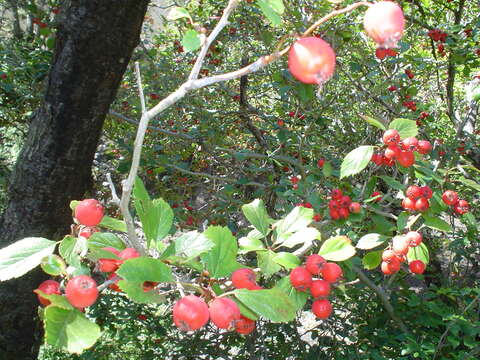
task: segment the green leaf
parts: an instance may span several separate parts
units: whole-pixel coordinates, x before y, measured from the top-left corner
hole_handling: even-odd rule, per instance
[[[105,215],[102,219],[101,223],[97,226],[102,227],[112,230],[122,232],[127,232],[127,227],[125,222]]]
[[[305,305],[307,301],[309,296],[308,292],[297,291],[291,284],[289,276],[286,276],[278,281],[274,288],[274,289],[278,289],[284,292],[288,296],[295,306],[295,311],[301,310]]]
[[[191,17],[189,13],[185,8],[179,7],[176,7],[172,8],[166,17],[167,19],[171,21],[186,17],[187,18],[191,19]]]
[[[379,176],[379,177],[386,182],[388,186],[397,190],[404,191],[405,191],[406,187],[407,186],[405,186],[393,178],[388,176]]]
[[[275,259],[276,253],[270,250],[266,250],[268,251],[258,251],[257,254],[257,261],[258,265],[262,271],[262,275],[268,278],[274,274],[281,270],[281,266],[276,263],[274,259]]]
[[[273,322],[288,322],[294,319],[296,316],[295,306],[286,293],[278,289],[259,290],[253,291],[242,289],[238,289],[234,291],[235,298],[237,298],[250,309],[259,315]]]
[[[348,153],[342,162],[340,172],[340,179],[353,175],[357,174],[363,170],[369,163],[372,156],[374,150],[374,146],[361,146],[351,151],[349,154]]]
[[[238,247],[236,239],[232,234],[229,228],[217,226],[211,226],[203,233],[209,240],[213,242],[214,246],[209,252],[202,255],[201,257],[202,261],[206,266],[212,278],[219,278],[228,276],[235,270],[243,266],[236,261]]]
[[[292,269],[300,265],[301,263],[300,259],[295,255],[291,253],[285,252],[279,252],[274,256],[273,261],[282,266],[287,270]]]
[[[412,120],[400,118],[397,118],[392,121],[389,125],[388,129],[395,129],[399,132],[401,140],[402,139],[409,137],[413,137],[417,136],[418,132],[418,128],[416,122]]]
[[[49,255],[43,259],[40,265],[43,271],[48,274],[54,276],[58,276],[66,272],[66,265],[62,258],[60,256],[56,255]]]
[[[173,276],[170,268],[160,260],[148,257],[139,257],[126,260],[119,268],[116,272],[118,276],[125,280],[135,282],[143,282],[147,281],[158,282],[168,282],[173,281]]]
[[[201,47],[201,42],[199,34],[194,30],[190,29],[191,30],[187,30],[183,36],[182,41],[182,45],[187,52],[196,50]]]
[[[168,235],[173,223],[174,214],[168,203],[167,203],[162,199],[151,200],[145,187],[141,179],[137,176],[135,181],[135,185],[133,191],[135,207],[140,218],[145,235],[147,239],[147,247],[150,247],[152,241],[155,245]]]
[[[190,258],[198,256],[212,249],[215,245],[214,243],[202,234],[195,231],[191,231],[181,236],[175,240],[175,255],[184,255]]]
[[[88,248],[92,251],[97,249],[101,249],[107,247],[111,247],[116,249],[121,250],[125,249],[125,245],[123,241],[116,235],[112,233],[97,232],[92,234],[88,240]]]
[[[348,237],[344,236],[336,236],[328,239],[323,243],[318,254],[323,256],[326,260],[337,261],[343,261],[348,259],[355,255],[356,251],[354,247],[351,245],[351,241]]]
[[[131,300],[137,303],[144,304],[153,304],[162,303],[166,301],[165,295],[160,295],[157,291],[153,290],[145,292],[143,289],[143,281],[139,282],[132,281],[120,280],[118,283],[118,285],[122,291],[124,291]]]
[[[255,199],[255,200],[248,204],[242,205],[242,211],[247,219],[259,232],[265,236],[269,234],[270,228],[270,224],[273,224],[273,219],[270,218],[266,210],[263,200],[259,199]]]
[[[297,206],[282,220],[277,221],[274,225],[275,230],[277,237],[276,243],[282,242],[293,233],[302,229],[306,228],[312,221],[314,213],[313,209],[302,207]]]
[[[360,117],[364,119],[365,121],[374,126],[382,130],[387,130],[384,124],[378,120],[375,119],[369,116],[364,115],[360,115]]]
[[[75,308],[70,304],[70,303],[65,296],[56,294],[46,294],[40,290],[36,289],[32,291],[37,294],[50,301],[52,306],[54,306],[62,308],[67,310],[71,310]]]
[[[64,237],[59,246],[59,252],[63,259],[69,264],[79,264],[80,261],[79,256],[80,251],[77,248],[77,238],[76,238],[72,236],[68,235]]]
[[[375,251],[367,253],[362,259],[362,263],[365,269],[370,270],[372,270],[379,266],[382,260],[382,254],[383,250],[378,250],[380,251]]]
[[[398,215],[397,222],[397,231],[401,232],[402,231],[404,230],[406,226],[410,215],[408,212],[404,211]]]
[[[425,220],[424,225],[433,229],[434,229],[445,232],[451,232],[452,230],[451,226],[445,221],[437,217],[428,217],[424,214],[423,216]]]
[[[244,254],[253,251],[264,250],[265,248],[264,244],[262,242],[259,238],[254,235],[250,236],[252,232],[256,232],[259,236],[261,238],[263,238],[263,235],[258,232],[259,231],[253,230],[245,237],[240,238],[238,242],[239,246],[239,252],[240,254]]]
[[[282,19],[280,15],[273,9],[271,5],[271,1],[267,0],[257,0],[257,4],[261,9],[263,13],[269,20],[274,26],[280,26],[282,23]]]
[[[321,234],[316,228],[310,227],[305,227],[290,235],[287,235],[279,239],[283,241],[276,241],[275,244],[280,244],[283,246],[291,248],[297,245],[302,244],[316,240],[321,240]]]
[[[470,179],[468,179],[464,177],[459,177],[458,180],[459,181],[475,190],[480,191],[480,184]]]
[[[360,239],[357,244],[356,247],[360,249],[367,250],[374,248],[385,242],[387,239],[387,237],[380,234],[375,233],[372,233],[365,235],[361,238]]]
[[[242,315],[252,320],[257,320],[259,319],[259,315],[250,309],[238,299],[234,297],[233,300],[234,301],[236,302],[239,308]]]
[[[45,341],[48,344],[69,352],[79,354],[84,350],[93,346],[101,334],[99,326],[89,320],[78,309],[68,310],[53,306],[48,306],[45,310]]]
[[[424,243],[421,243],[421,244],[415,247],[410,247],[407,256],[408,261],[410,262],[414,260],[420,260],[427,264],[429,263],[429,253],[428,249]]]
[[[43,258],[53,253],[55,249],[56,242],[43,238],[37,237],[30,237],[18,241],[0,250],[0,281],[3,281],[20,277],[40,264]]]

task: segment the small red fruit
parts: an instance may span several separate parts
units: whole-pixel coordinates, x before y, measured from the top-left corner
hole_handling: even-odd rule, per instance
[[[352,203],[351,198],[347,195],[343,195],[339,200],[340,206],[344,208],[348,208],[351,203]]]
[[[323,167],[325,163],[325,159],[320,159],[317,161],[317,165],[320,169],[321,168]]]
[[[419,186],[413,185],[412,185],[408,187],[406,191],[406,196],[411,199],[414,200],[416,200],[423,196],[423,194],[422,190]]]
[[[99,229],[95,227],[85,227],[80,231],[79,236],[81,236],[87,239],[94,233],[99,231]]]
[[[237,320],[235,326],[235,330],[236,332],[241,334],[246,335],[254,331],[255,327],[255,321],[248,318],[242,315],[241,315],[239,320]]]
[[[317,318],[322,319],[327,319],[331,314],[333,309],[331,303],[326,299],[321,299],[319,300],[315,300],[312,304],[312,311]]]
[[[337,281],[343,274],[343,272],[340,266],[335,263],[328,262],[326,263],[325,263],[321,271],[321,276],[322,274],[323,279],[331,283],[333,283]]]
[[[400,148],[396,145],[390,145],[385,150],[384,155],[387,159],[391,160],[396,158],[400,153],[401,152]]]
[[[458,201],[459,200],[458,195],[455,191],[449,190],[448,190],[444,192],[442,196],[442,199],[444,203],[450,206],[455,205]]]
[[[422,235],[419,233],[415,231],[409,231],[405,236],[407,240],[410,247],[415,247],[421,244],[422,242]]]
[[[348,208],[345,208],[343,207],[338,210],[339,217],[344,219],[348,218],[349,214],[349,212]]]
[[[340,200],[343,195],[343,193],[341,189],[333,189],[331,193],[331,196],[333,200]]]
[[[329,208],[329,209],[333,210],[337,210],[338,211],[341,207],[341,205],[339,201],[337,200],[332,200],[334,199],[330,200],[328,204]]]
[[[352,213],[360,213],[361,211],[361,207],[360,203],[356,202],[352,202],[349,207],[349,211]]]
[[[376,191],[374,192],[373,192],[371,196],[372,198],[377,196],[379,197],[374,200],[376,202],[380,202],[382,199],[382,195],[381,197],[382,193],[377,191]]]
[[[310,272],[306,269],[305,268],[300,266],[300,267],[295,268],[291,271],[290,276],[290,281],[293,287],[299,291],[305,292],[311,286],[312,282],[312,276]]]
[[[392,261],[392,259],[396,257],[396,255],[394,251],[389,249],[387,249],[383,251],[382,255],[382,259],[384,262],[388,262]]]
[[[405,21],[402,9],[395,2],[385,1],[381,1],[371,5],[365,13],[363,22],[365,31],[380,47],[387,48],[396,47],[397,43],[402,37],[405,24]]]
[[[175,325],[182,331],[192,331],[202,328],[208,321],[210,316],[208,307],[204,300],[194,295],[188,295],[177,301],[173,307],[173,320]]]
[[[409,242],[406,237],[402,236],[397,236],[393,238],[392,244],[392,248],[395,253],[399,255],[405,255],[408,253],[409,249]]]
[[[74,306],[78,308],[84,308],[94,304],[99,294],[96,282],[90,276],[84,275],[81,275],[74,277],[68,282],[66,286],[65,293],[67,300]]]
[[[387,146],[391,145],[395,145],[399,143],[400,141],[400,136],[397,130],[393,129],[388,129],[383,135],[383,141]]]
[[[318,222],[322,219],[322,216],[319,214],[315,214],[313,217],[313,221]]]
[[[300,179],[296,176],[292,176],[290,179],[291,183],[294,184],[298,184],[299,180]]]
[[[330,217],[334,220],[338,220],[340,217],[339,211],[335,209],[332,209],[332,207],[329,211]]]
[[[394,257],[388,262],[382,261],[381,266],[381,271],[386,275],[390,275],[395,273],[399,271],[400,270],[401,262],[397,259],[399,258]]]
[[[117,270],[119,265],[122,261],[118,259],[104,258],[102,258],[98,260],[98,265],[99,271],[104,272],[113,272]],[[106,250],[118,256],[120,255],[120,253],[117,249],[110,247],[107,247],[102,250]]]
[[[415,204],[415,210],[418,211],[422,212],[426,211],[429,207],[430,205],[427,199],[422,197],[417,200]]]
[[[409,264],[409,268],[411,272],[417,274],[421,274],[425,271],[426,265],[420,260],[414,260]]]
[[[330,288],[330,284],[328,281],[324,280],[314,280],[312,283],[310,290],[311,293],[314,298],[325,297],[329,295],[331,289]]]
[[[398,163],[404,167],[408,167],[412,166],[415,162],[415,158],[413,152],[407,151],[401,151],[397,158]]]
[[[256,276],[252,269],[246,268],[242,268],[233,272],[231,278],[233,284],[235,288],[239,289],[243,289],[243,288],[251,290],[255,288],[257,286],[256,281]]]
[[[93,199],[85,199],[78,204],[75,208],[75,217],[82,225],[89,226],[94,226],[98,225],[101,221],[104,215],[104,207],[97,200]]]
[[[392,92],[397,90],[397,87],[393,85],[389,87],[388,90],[388,91]]]
[[[57,281],[51,280],[47,280],[38,285],[38,290],[39,290],[48,295],[54,294],[61,295],[60,289],[60,285]],[[40,303],[44,306],[48,306],[51,302],[47,299],[42,297],[41,295],[37,294],[38,299]]]
[[[458,201],[454,206],[454,211],[459,214],[462,215],[468,212],[469,210],[469,205],[467,201],[465,200],[458,200]]]
[[[387,56],[387,49],[381,48],[377,48],[375,54],[376,57],[381,60],[385,59]]]
[[[408,198],[403,199],[402,203],[402,207],[407,210],[415,211],[415,207],[416,201],[407,197]]]
[[[158,284],[158,282],[146,281],[143,284],[143,290],[144,292],[148,292],[154,289]]]
[[[235,325],[238,320],[240,320],[240,311],[237,304],[232,300],[228,298],[216,298],[209,304],[210,319],[218,328],[231,330],[235,328]]]
[[[305,37],[297,40],[291,47],[289,52],[288,65],[290,71],[295,78],[304,83],[311,84],[317,84],[321,85],[330,79],[334,72],[336,59],[334,51],[328,43],[317,37]]]
[[[419,153],[424,154],[424,155],[430,153],[432,149],[432,145],[429,141],[425,140],[421,140],[419,141],[418,142],[417,149]]]
[[[433,193],[432,189],[428,186],[423,186],[422,188],[421,186],[422,193],[424,198],[429,199],[431,199],[433,195]]]
[[[409,138],[405,138],[402,142],[402,146],[404,150],[412,152],[412,151],[416,151],[418,146],[418,140],[414,137],[407,137]]]
[[[119,253],[119,257],[124,260],[128,260],[128,259],[140,257],[140,254],[133,248],[127,248],[125,249]]]
[[[305,264],[306,269],[313,275],[319,275],[323,266],[326,262],[326,260],[321,256],[317,254],[312,254],[307,257]]]

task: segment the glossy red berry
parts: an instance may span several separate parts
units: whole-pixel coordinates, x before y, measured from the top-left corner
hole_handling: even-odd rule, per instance
[[[334,51],[328,43],[317,37],[305,37],[297,40],[291,47],[289,52],[288,65],[291,74],[298,80],[304,83],[311,84],[317,84],[321,85],[330,79],[334,72],[336,59]]]
[[[413,153],[414,152],[406,151],[401,151],[399,155],[397,156],[397,160],[400,165],[407,168],[411,166],[415,163],[415,157]]]
[[[323,167],[325,163],[325,159],[319,159],[317,163],[317,165],[320,169],[321,168]]]
[[[94,304],[99,294],[95,280],[89,276],[85,275],[81,275],[74,277],[68,282],[66,286],[65,293],[67,300],[74,306],[78,308],[84,308]]]
[[[104,215],[104,207],[97,200],[93,199],[85,199],[78,204],[75,208],[74,214],[76,219],[83,225],[88,226],[94,226],[98,225],[101,221]]]
[[[418,274],[422,274],[425,270],[426,266],[424,262],[420,260],[414,260],[409,264],[409,268],[412,273]]]
[[[419,141],[418,142],[417,149],[419,153],[424,154],[424,155],[430,153],[432,149],[432,145],[429,141],[425,140],[421,140]]]
[[[383,135],[383,141],[387,146],[394,145],[398,144],[400,141],[400,135],[397,130],[393,129],[389,129],[388,131],[387,129]]]
[[[421,244],[422,242],[422,235],[419,233],[415,231],[409,231],[405,236],[408,242],[409,246],[414,247],[415,247]]]
[[[60,285],[57,281],[51,280],[47,280],[38,285],[38,290],[39,290],[48,295],[54,294],[61,295],[60,289]],[[48,306],[51,303],[49,299],[44,298],[39,294],[37,294],[38,299],[40,303],[44,306]]]
[[[231,278],[234,287],[238,289],[247,289],[251,290],[253,289],[257,286],[256,281],[256,276],[253,270],[252,270],[248,268],[242,268],[233,272]]]
[[[290,281],[292,286],[299,291],[305,292],[311,286],[312,282],[312,276],[311,274],[306,268],[302,267],[298,267],[294,269],[293,269],[290,274]]]
[[[399,147],[396,145],[389,145],[385,150],[384,155],[387,159],[392,160],[397,158],[401,151]]]
[[[352,213],[360,213],[361,211],[361,207],[360,203],[356,202],[352,202],[349,207],[349,211]]]
[[[399,271],[400,269],[401,264],[397,257],[393,257],[389,262],[383,261],[382,260],[381,267],[381,271],[386,275],[391,275]]]
[[[405,138],[402,142],[402,148],[406,151],[408,151],[412,152],[417,150],[418,144],[418,140],[414,137],[407,137],[409,138]]]
[[[182,331],[192,331],[202,328],[208,321],[210,316],[209,309],[204,300],[194,295],[188,295],[177,301],[173,307],[173,320],[175,325]]]
[[[307,271],[308,271],[313,275],[314,275],[318,276],[320,273],[323,266],[326,262],[326,260],[321,256],[317,254],[311,254],[313,255],[309,255],[306,259],[305,266]]]
[[[333,189],[331,192],[331,196],[333,200],[340,200],[342,198],[343,194],[342,190],[340,189]]]
[[[330,284],[328,281],[324,280],[314,280],[310,288],[311,295],[315,298],[323,297],[327,297],[330,293],[331,289]]]
[[[422,212],[426,211],[429,207],[430,206],[429,201],[425,198],[422,197],[417,200],[415,204],[415,210],[418,211]]]
[[[237,304],[232,300],[228,298],[216,298],[209,304],[210,319],[218,328],[231,330],[235,328],[236,321],[240,320],[240,311]]]
[[[387,249],[383,251],[382,256],[382,260],[386,262],[390,262],[392,259],[396,257],[396,255],[394,251],[390,249]]]
[[[423,186],[422,188],[421,186],[422,196],[427,199],[431,199],[433,195],[433,193],[432,189],[428,186]]]
[[[465,200],[458,200],[458,201],[454,206],[454,211],[459,214],[462,215],[468,212],[469,210],[469,205],[467,201]]]
[[[333,283],[337,281],[343,274],[343,272],[340,266],[335,263],[327,262],[323,267],[321,273],[323,279],[331,283]]]
[[[348,208],[345,208],[343,207],[338,210],[339,218],[345,219],[348,218],[349,214],[349,212]]]
[[[385,59],[388,55],[387,54],[387,49],[381,48],[377,48],[375,54],[376,57],[381,60]]]
[[[333,210],[337,210],[337,211],[342,207],[339,201],[337,200],[332,200],[334,199],[330,200],[328,205],[329,207],[329,209]]]
[[[330,217],[334,220],[336,220],[340,219],[340,214],[338,210],[334,209],[330,209],[329,212]]]
[[[128,260],[128,259],[140,257],[140,254],[133,248],[126,248],[119,253],[119,257],[124,260]]]
[[[455,205],[458,201],[459,200],[458,195],[455,191],[449,190],[448,190],[444,192],[442,196],[442,199],[444,203],[450,206]]]
[[[94,233],[99,231],[98,228],[94,227],[85,227],[79,232],[79,236],[83,237],[87,239]]]
[[[326,299],[318,299],[320,300],[315,300],[312,304],[312,311],[317,318],[322,319],[327,319],[331,314],[333,309],[331,303]]]
[[[241,334],[246,335],[254,331],[256,325],[254,320],[252,320],[242,315],[241,315],[239,320],[237,320],[235,326],[235,330],[236,332]]]
[[[120,259],[102,258],[98,260],[98,267],[99,271],[104,272],[113,272],[117,270],[122,261]],[[120,253],[117,249],[110,247],[105,247],[107,248],[103,248],[103,250],[109,251],[119,257]]]
[[[401,38],[403,34],[405,23],[404,15],[402,10],[396,3],[388,1],[381,1],[370,6],[364,16],[364,20],[363,22],[366,33],[376,42],[379,47],[386,48],[396,47],[397,43]]]
[[[407,197],[408,198],[403,199],[402,203],[402,207],[407,210],[415,211],[415,208],[416,200],[411,199]]]
[[[408,253],[409,249],[409,242],[405,236],[397,236],[393,238],[392,244],[392,248],[395,253],[399,255],[405,255]]]
[[[371,197],[374,198],[372,197],[377,197],[377,196],[379,197],[374,200],[376,202],[380,202],[382,199],[382,195],[381,197],[382,193],[380,192],[376,191],[372,193]]]
[[[419,186],[413,185],[412,185],[408,187],[406,191],[406,196],[411,199],[414,200],[416,200],[423,196],[423,194],[422,190]]]
[[[315,222],[319,222],[322,218],[323,217],[319,214],[315,214],[313,217],[313,221]]]

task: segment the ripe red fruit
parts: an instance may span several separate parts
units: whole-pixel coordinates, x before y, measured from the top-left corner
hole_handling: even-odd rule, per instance
[[[313,221],[318,222],[322,219],[322,216],[319,214],[315,214],[313,217]]]
[[[356,202],[352,202],[349,207],[349,211],[352,213],[360,213],[361,211],[361,207],[360,203]]]
[[[442,199],[444,203],[450,206],[455,205],[458,201],[459,200],[458,195],[455,191],[449,190],[448,190],[444,192],[442,196]]]
[[[414,200],[416,200],[423,196],[423,194],[422,190],[419,186],[413,185],[412,185],[408,187],[406,191],[406,196],[411,199]]]
[[[405,236],[407,240],[410,247],[415,247],[421,244],[422,242],[422,235],[419,233],[415,231],[409,231]]]
[[[325,297],[329,296],[330,290],[330,283],[325,280],[314,280],[312,283],[310,290],[311,293],[314,298]]]
[[[336,59],[334,51],[328,43],[317,37],[305,37],[297,40],[291,47],[289,52],[288,65],[290,72],[295,78],[304,83],[311,84],[317,84],[321,85],[330,79],[334,72]]]
[[[371,196],[372,198],[378,196],[380,196],[377,199],[375,199],[375,202],[380,202],[382,200],[382,196],[381,196],[378,195],[382,195],[383,194],[377,191],[376,191],[374,192],[373,192]]]
[[[349,214],[349,212],[348,208],[345,208],[343,207],[338,210],[339,217],[344,219],[348,218]]]
[[[329,211],[330,217],[334,220],[338,220],[340,217],[339,211],[335,209],[330,209]]]
[[[293,184],[297,184],[299,182],[299,178],[296,176],[292,176],[290,179],[291,183]]]
[[[396,255],[394,251],[390,249],[387,249],[383,251],[382,256],[382,260],[385,262],[390,262],[394,257],[395,259]]]
[[[323,167],[325,163],[325,159],[319,159],[317,163],[318,167],[321,168]]]
[[[397,90],[397,87],[393,85],[389,87],[388,90],[388,91],[392,92]]]
[[[407,197],[408,198],[403,199],[402,204],[402,206],[404,209],[414,211],[415,209],[415,207],[416,201]]]
[[[247,334],[251,333],[255,328],[255,321],[241,315],[239,320],[236,321],[235,327],[235,331],[238,333],[246,335]]]
[[[396,145],[391,145],[389,146],[388,146],[384,153],[385,158],[390,159],[388,160],[396,159],[396,158],[401,151],[399,147]]]
[[[407,151],[401,151],[397,158],[398,163],[404,167],[408,167],[412,166],[415,162],[415,158],[413,152]]]
[[[343,193],[341,189],[333,189],[331,192],[331,196],[333,200],[340,200],[343,195]]]
[[[101,221],[104,215],[104,209],[102,205],[97,200],[93,199],[85,199],[78,204],[75,208],[74,214],[76,219],[83,225],[88,226],[94,226],[98,225]]]
[[[419,153],[424,154],[424,155],[430,153],[432,149],[432,145],[429,141],[425,140],[421,140],[419,141],[418,142],[417,149]]]
[[[173,320],[175,325],[182,331],[192,331],[202,328],[208,321],[210,316],[208,307],[204,300],[194,295],[188,295],[177,301],[173,307]]]
[[[468,212],[469,210],[469,205],[467,201],[465,200],[458,200],[458,201],[454,206],[454,211],[459,214],[462,215]]]
[[[433,195],[433,193],[432,189],[428,186],[425,186],[421,187],[421,190],[424,198],[429,199],[431,199]]]
[[[395,253],[401,255],[405,255],[408,253],[409,247],[409,242],[406,237],[402,236],[397,236],[393,238],[392,244],[392,248]]]
[[[381,165],[383,162],[383,156],[377,153],[373,153],[375,154],[372,154],[371,161],[375,163],[377,165]]]
[[[397,257],[393,257],[389,262],[382,261],[381,266],[381,271],[386,275],[390,275],[399,271],[400,269],[401,264]]]
[[[329,262],[325,263],[321,271],[322,278],[327,281],[331,283],[333,283],[337,281],[343,274],[343,272],[340,266],[335,263],[334,263]]]
[[[334,199],[330,200],[328,206],[330,207],[328,208],[332,210],[336,210],[338,211],[341,207],[341,205],[339,201],[337,200],[332,200]]]
[[[414,137],[407,137],[409,138],[405,138],[402,142],[402,146],[404,150],[412,152],[417,150],[418,142],[418,140]]]
[[[389,129],[388,131],[387,129],[383,135],[383,141],[387,146],[391,145],[395,145],[399,143],[400,141],[400,136],[397,130],[393,129]]]
[[[387,49],[381,48],[377,48],[375,54],[376,57],[381,60],[385,59],[387,56]]]
[[[387,48],[396,47],[397,42],[402,38],[405,22],[404,16],[401,8],[395,3],[388,1],[381,1],[370,6],[365,14],[363,23],[366,33],[377,43],[379,47]]]
[[[97,287],[96,281],[89,276],[85,275],[80,275],[75,277],[74,277],[68,282],[66,286],[65,293],[66,297],[70,303],[74,306],[78,308],[82,308],[87,307],[95,303],[99,293]]]
[[[99,271],[104,272],[113,272],[117,270],[122,261],[118,259],[102,258],[98,260],[98,265]],[[120,255],[120,253],[117,249],[110,247],[106,247],[102,250],[106,250],[118,256]]]
[[[418,274],[422,274],[424,271],[426,267],[426,265],[420,260],[414,260],[409,264],[409,268],[412,273]]]
[[[51,280],[45,280],[47,281],[43,281],[38,287],[38,291],[39,290],[48,295],[53,294],[61,295],[60,289],[60,285],[57,281]],[[41,295],[37,294],[38,299],[40,303],[44,306],[48,306],[51,302],[47,299],[42,297]]]
[[[327,319],[331,314],[333,309],[331,303],[326,299],[321,299],[319,300],[315,300],[312,304],[312,311],[317,318],[322,319]]]
[[[323,266],[326,262],[326,260],[321,256],[317,254],[312,254],[307,257],[305,264],[306,269],[313,275],[319,275]]]
[[[344,208],[348,208],[351,203],[352,202],[350,197],[347,195],[343,195],[339,200],[340,206]]]
[[[284,125],[284,121],[280,119],[276,121],[278,122],[277,123],[279,127],[283,127]]]
[[[299,291],[305,292],[311,286],[312,282],[312,276],[310,272],[306,269],[303,267],[298,267],[294,269],[293,269],[290,274],[290,281],[293,287]]]
[[[232,300],[228,298],[216,298],[211,302],[209,306],[210,318],[213,323],[219,328],[226,329],[230,330],[235,328],[235,325],[238,320],[240,320],[240,311],[237,304]]]
[[[422,197],[417,200],[415,204],[415,210],[418,211],[422,212],[426,211],[429,207],[430,204],[429,203],[427,199]]]
[[[128,260],[128,259],[140,257],[140,254],[133,248],[126,248],[119,253],[119,257],[124,260]]]
[[[233,284],[237,289],[241,289],[243,288],[251,290],[257,286],[256,281],[256,276],[252,269],[246,268],[242,268],[233,272],[231,278]]]

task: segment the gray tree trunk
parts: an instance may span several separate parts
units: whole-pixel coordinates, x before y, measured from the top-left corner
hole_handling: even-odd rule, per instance
[[[132,53],[138,42],[142,24],[149,0],[68,0],[62,9],[57,36],[56,47],[43,103],[33,117],[24,147],[18,159],[11,178],[8,205],[0,220],[0,249],[24,237],[39,236],[55,239],[68,232],[72,220],[69,202],[73,199],[81,199],[91,183],[91,166],[107,112],[113,100]],[[19,279],[0,283],[0,360],[36,359],[39,344],[36,295],[32,292],[44,276],[38,271],[34,271]]]

